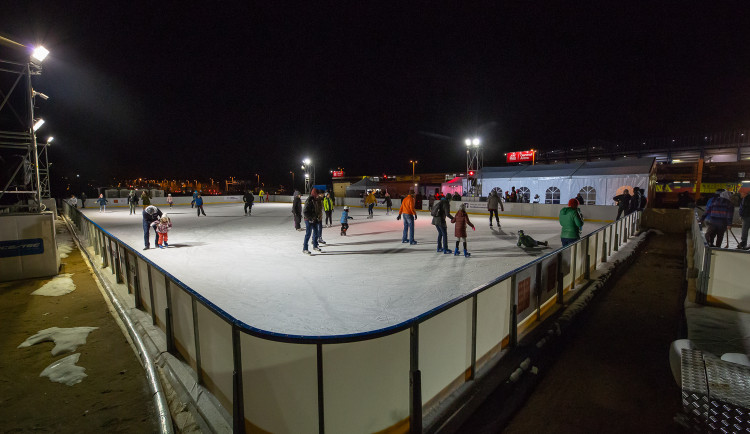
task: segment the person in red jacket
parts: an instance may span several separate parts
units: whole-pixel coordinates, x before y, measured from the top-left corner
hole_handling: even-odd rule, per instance
[[[460,255],[459,244],[463,240],[463,246],[464,256],[468,258],[472,255],[467,250],[467,238],[466,225],[471,226],[474,231],[476,227],[470,222],[469,217],[465,210],[465,204],[462,204],[460,208],[451,220],[452,223],[455,223],[455,228],[456,245],[454,253],[454,257]]]

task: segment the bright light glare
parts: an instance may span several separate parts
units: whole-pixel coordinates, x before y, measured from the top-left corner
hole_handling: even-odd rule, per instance
[[[41,62],[42,61],[46,58],[49,53],[49,51],[42,46],[37,46],[34,50],[32,54],[32,57],[37,60]]]
[[[46,122],[42,119],[38,119],[34,125],[33,127],[33,131],[35,132]]]
[[[479,146],[480,142],[481,141],[477,138],[475,138],[472,140],[472,144],[475,146]]]
[[[305,158],[303,161],[304,164],[309,165],[311,162],[312,161],[308,158]]]
[[[470,141],[472,140],[467,138],[465,141],[466,146],[471,146],[472,141]]]
[[[47,140],[47,142],[48,144],[52,142],[54,139],[54,137],[50,136]]]
[[[305,178],[309,178],[310,175],[307,173],[305,173]]]

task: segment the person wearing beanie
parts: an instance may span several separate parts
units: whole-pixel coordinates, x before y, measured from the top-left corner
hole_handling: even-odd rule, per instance
[[[319,222],[317,209],[318,207],[316,204],[318,193],[317,189],[313,188],[304,205],[302,213],[304,218],[306,232],[303,243],[303,254],[310,255],[311,253],[308,249],[309,241],[312,235],[313,250],[321,252],[318,242],[319,238]]]
[[[562,227],[561,232],[561,241],[563,247],[575,242],[580,239],[582,226],[583,226],[583,218],[580,212],[578,200],[573,198],[568,201],[568,206],[562,209],[559,214],[559,222]]]
[[[708,227],[704,236],[710,247],[720,247],[725,233],[728,226],[731,226],[734,214],[734,206],[730,199],[730,193],[726,191],[722,191],[719,196],[712,199],[707,205],[704,213],[700,219],[701,224],[708,218]],[[715,245],[713,241],[717,241]]]
[[[158,208],[152,205],[148,205],[142,212],[143,219],[144,243],[145,245],[144,250],[150,249],[149,235],[149,231],[152,223],[159,221],[163,214]],[[154,227],[155,237],[155,245],[159,244],[158,240],[159,236],[155,228]]]

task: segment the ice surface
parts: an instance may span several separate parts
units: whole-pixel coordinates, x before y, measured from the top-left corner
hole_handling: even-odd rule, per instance
[[[88,217],[237,319],[253,327],[279,333],[299,335],[336,335],[372,331],[401,323],[453,299],[560,246],[560,226],[556,220],[543,219],[501,218],[502,229],[489,228],[488,216],[471,214],[470,219],[477,226],[477,231],[468,230],[468,248],[471,258],[436,253],[437,232],[428,213],[420,213],[416,223],[415,237],[419,245],[401,244],[403,225],[394,215],[386,216],[384,210],[375,210],[375,219],[367,220],[367,209],[351,207],[348,236],[339,236],[341,207],[334,210],[334,227],[323,229],[323,237],[328,243],[321,254],[302,255],[303,232],[294,231],[290,204],[274,203],[255,204],[251,216],[244,216],[242,204],[204,205],[207,217],[197,217],[195,210],[183,205],[168,211],[173,224],[167,249],[154,249],[154,231],[150,232],[151,249],[143,251],[142,214],[129,215],[127,209],[110,209],[105,213],[84,209]],[[540,241],[549,241],[551,247],[524,250],[516,246],[518,228]],[[454,226],[448,222],[449,248],[455,248]],[[598,228],[602,224],[586,223],[584,227],[586,234]]]
[[[85,368],[76,365],[80,357],[80,353],[76,353],[59,360],[51,364],[44,369],[40,375],[40,377],[49,377],[50,381],[64,384],[71,386],[81,382],[87,376],[84,372]]]
[[[52,327],[38,332],[34,335],[28,338],[17,347],[24,348],[34,345],[38,343],[51,341],[55,343],[55,346],[50,353],[54,356],[62,353],[75,351],[78,346],[85,344],[88,334],[99,327],[84,327],[64,328]]]
[[[72,274],[67,273],[58,275],[38,289],[32,292],[31,295],[48,296],[61,296],[69,293],[75,290],[76,286],[72,279]]]

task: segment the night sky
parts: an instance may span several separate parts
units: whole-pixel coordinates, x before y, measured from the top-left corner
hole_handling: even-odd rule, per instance
[[[750,6],[742,2],[648,2],[646,8],[630,2],[522,2],[499,4],[479,2],[212,2],[186,7],[187,2],[23,2],[2,5],[0,34],[27,45],[42,43],[52,52],[34,86],[51,98],[37,103],[37,113],[47,120],[38,137],[55,136],[52,177],[80,173],[82,177],[214,178],[235,177],[253,180],[257,172],[265,184],[290,184],[290,169],[300,178],[300,161],[308,156],[314,160],[319,184],[331,168],[343,167],[350,175],[411,173],[410,159],[418,159],[417,172],[460,172],[465,166],[464,137],[478,135],[484,140],[486,165],[504,163],[503,152],[535,148],[544,150],[584,145],[595,139],[619,140],[699,134],[749,126],[750,113]]]

